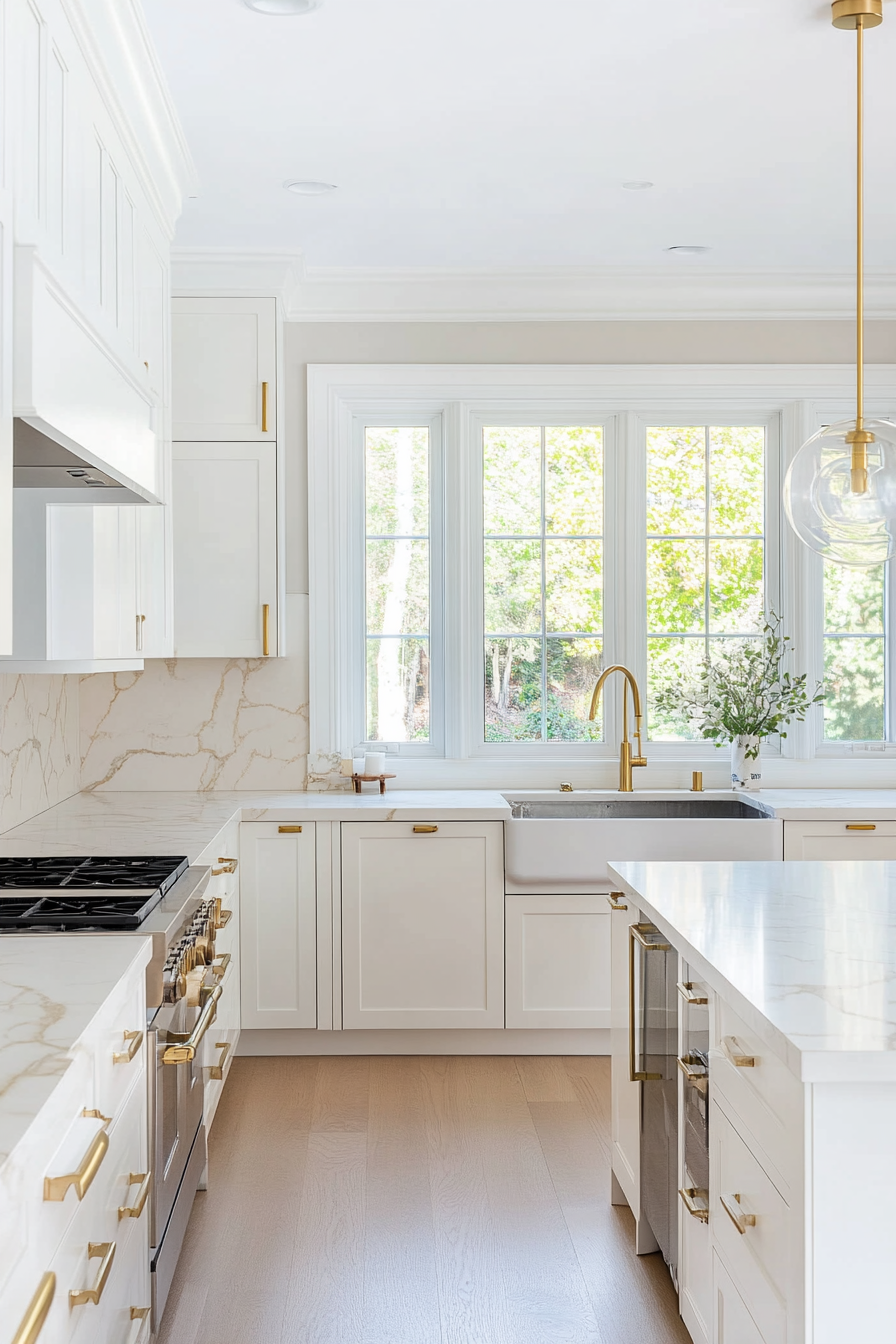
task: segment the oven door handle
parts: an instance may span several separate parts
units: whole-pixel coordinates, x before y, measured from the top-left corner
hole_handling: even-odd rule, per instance
[[[184,1042],[168,1045],[162,1056],[162,1064],[173,1065],[194,1061],[198,1046],[216,1018],[218,1000],[222,996],[223,989],[221,985],[216,985],[212,990],[192,1031]]]

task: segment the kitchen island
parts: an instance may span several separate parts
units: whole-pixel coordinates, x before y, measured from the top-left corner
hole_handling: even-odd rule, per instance
[[[682,1018],[690,1003],[708,1003],[708,1070],[680,1054],[680,1097],[695,1084],[708,1101],[709,1189],[694,1190],[679,1166],[680,1291],[683,1317],[694,1339],[721,1344],[833,1344],[848,1340],[880,1344],[895,1338],[889,1270],[896,1257],[896,1229],[890,1212],[896,1198],[896,864],[881,862],[613,864],[620,891],[613,920],[676,954]],[[630,1080],[630,1037],[639,1031],[628,1011],[638,974],[621,957],[614,960],[613,1159],[615,1200],[623,1194],[640,1221],[637,1137],[625,1129],[633,1113],[625,1098],[657,1082]],[[648,1229],[640,1228],[641,1250],[651,1249]]]

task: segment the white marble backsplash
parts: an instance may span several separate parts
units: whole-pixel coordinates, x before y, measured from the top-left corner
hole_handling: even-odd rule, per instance
[[[0,832],[6,831],[77,792],[80,786],[80,755],[78,725],[79,705],[78,677],[73,676],[0,674]]]

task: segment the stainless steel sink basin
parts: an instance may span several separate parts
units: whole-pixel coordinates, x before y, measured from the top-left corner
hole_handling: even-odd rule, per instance
[[[772,814],[759,803],[736,798],[642,799],[624,796],[619,798],[595,800],[560,799],[548,801],[524,801],[509,799],[513,819],[607,819],[626,818],[655,819],[702,818],[750,819],[770,819]]]

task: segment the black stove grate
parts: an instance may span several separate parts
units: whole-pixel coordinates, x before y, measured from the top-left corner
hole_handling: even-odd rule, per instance
[[[135,930],[189,867],[187,857],[136,856],[132,857],[51,857],[37,858],[0,857],[0,929],[68,931],[76,929]]]

